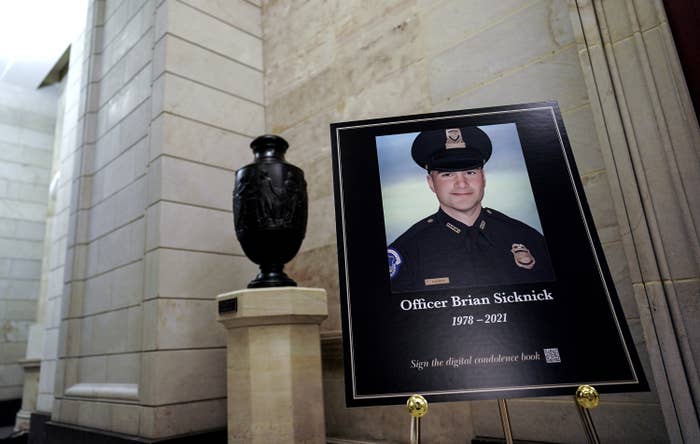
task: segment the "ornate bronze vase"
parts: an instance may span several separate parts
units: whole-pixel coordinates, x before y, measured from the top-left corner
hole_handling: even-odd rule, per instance
[[[274,135],[261,135],[251,142],[251,147],[254,153],[254,162],[238,170],[236,174],[236,182],[233,194],[233,211],[235,232],[244,252],[249,259],[260,266],[260,273],[248,284],[248,288],[287,286],[297,286],[295,282],[284,273],[283,268],[297,253],[304,238],[307,224],[308,204],[305,178],[301,169],[285,161],[284,156],[289,144],[282,138]]]

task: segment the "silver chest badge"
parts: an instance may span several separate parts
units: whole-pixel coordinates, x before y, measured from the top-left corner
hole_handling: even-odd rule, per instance
[[[533,268],[536,262],[534,257],[529,250],[523,244],[515,243],[512,246],[511,251],[514,257],[515,264],[519,267],[524,268],[529,270]]]

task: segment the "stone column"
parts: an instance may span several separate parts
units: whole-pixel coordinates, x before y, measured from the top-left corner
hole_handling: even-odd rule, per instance
[[[700,308],[700,208],[700,161],[698,153],[700,132],[661,1],[571,0],[571,16],[602,151],[610,179],[611,189],[648,349],[654,379],[671,442],[699,442],[700,379],[697,363],[700,358],[700,324],[696,321]]]
[[[268,443],[326,443],[323,399],[319,325],[328,316],[326,291],[318,288],[279,287],[273,288],[240,290],[218,296],[219,320],[228,330],[227,347],[228,423],[229,442]]]

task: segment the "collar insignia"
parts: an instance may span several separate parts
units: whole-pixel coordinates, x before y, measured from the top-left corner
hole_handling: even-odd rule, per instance
[[[486,221],[482,220],[480,224],[479,223],[479,227],[481,230],[485,230],[484,229],[486,225]]]
[[[466,148],[466,145],[463,139],[460,129],[457,128],[453,129],[445,129],[446,135],[446,140],[445,147],[446,149],[461,148]]]
[[[446,226],[453,231],[458,234],[461,233],[461,229],[454,225],[447,221]]]
[[[529,270],[533,268],[536,262],[534,257],[529,250],[523,244],[514,243],[512,246],[511,251],[514,257],[515,264],[519,267],[524,268]]]

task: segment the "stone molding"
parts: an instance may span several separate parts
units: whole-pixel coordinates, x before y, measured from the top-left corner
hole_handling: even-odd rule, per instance
[[[139,401],[138,384],[101,383],[78,383],[67,388],[64,392],[65,396],[81,397],[93,399],[109,399]]]
[[[700,189],[700,173],[697,148],[700,144],[700,132],[661,1],[570,0],[571,17],[606,168],[610,175],[611,196],[614,202],[659,398],[671,442],[699,442],[700,379],[697,366],[699,345],[691,342],[698,334],[698,323],[692,321],[700,275],[700,201],[694,190]],[[684,298],[684,290],[690,294]]]
[[[18,361],[18,363],[22,368],[27,369],[39,368],[41,363],[41,359],[40,358],[37,358],[33,359],[23,359]]]
[[[320,336],[322,353],[323,359],[343,359],[343,339],[341,331],[331,331],[327,332],[322,332]]]

